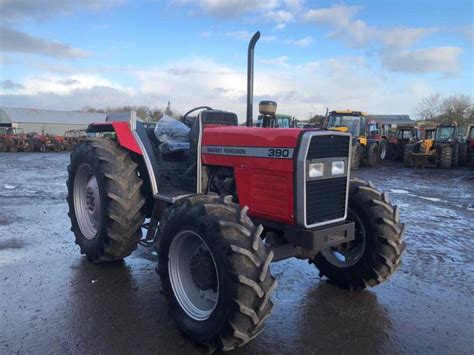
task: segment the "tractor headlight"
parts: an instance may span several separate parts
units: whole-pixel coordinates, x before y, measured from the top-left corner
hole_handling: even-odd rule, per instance
[[[314,178],[323,176],[324,174],[324,164],[322,163],[310,163],[309,165],[309,169],[308,174],[310,178]]]
[[[345,165],[344,161],[336,161],[332,162],[331,170],[331,174],[334,175],[339,175],[344,174],[345,169]]]

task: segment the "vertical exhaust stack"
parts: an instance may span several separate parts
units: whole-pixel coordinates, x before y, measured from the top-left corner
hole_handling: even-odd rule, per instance
[[[248,51],[248,57],[247,80],[247,114],[246,125],[250,127],[253,125],[253,94],[254,72],[254,50],[256,43],[260,37],[260,33],[258,30],[252,37],[249,44]]]

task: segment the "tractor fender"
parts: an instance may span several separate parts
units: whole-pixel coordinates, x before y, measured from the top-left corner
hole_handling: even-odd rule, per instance
[[[86,130],[87,133],[100,133],[115,132],[117,139],[118,143],[124,148],[133,152],[140,155],[143,155],[142,151],[135,138],[128,122],[122,122],[119,121],[115,122],[108,122],[94,123],[90,124]]]

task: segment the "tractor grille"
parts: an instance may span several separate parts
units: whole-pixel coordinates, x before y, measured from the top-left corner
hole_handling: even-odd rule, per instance
[[[306,225],[312,225],[344,218],[346,208],[347,176],[326,178],[306,181]],[[340,158],[349,158],[351,140],[349,136],[333,135],[330,134],[326,135],[315,135],[311,139],[306,160],[318,161],[319,160],[325,161]]]
[[[307,159],[311,160],[325,158],[348,157],[349,151],[350,140],[347,136],[331,135],[326,135],[322,136],[314,136],[311,141],[308,151]]]
[[[310,225],[327,221],[343,218],[345,213],[347,179],[348,177],[342,177],[338,178],[309,181],[306,184],[306,220],[308,225]]]

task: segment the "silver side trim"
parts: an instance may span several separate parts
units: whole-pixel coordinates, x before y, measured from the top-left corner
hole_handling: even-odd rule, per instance
[[[151,163],[150,158],[137,132],[136,131],[136,122],[134,126],[133,127],[131,123],[132,129],[132,133],[136,140],[142,152],[146,167],[148,172],[152,190],[152,192],[154,196],[158,194],[157,180],[156,179],[153,168]]]
[[[196,119],[198,119],[199,131],[198,143],[197,150],[197,162],[196,166],[197,170],[196,193],[202,193],[202,158],[201,154],[202,148],[201,143],[202,145],[202,123],[201,114],[199,114]]]
[[[302,225],[306,228],[313,228],[343,221],[347,219],[348,200],[349,190],[350,172],[352,148],[351,142],[349,142],[349,157],[339,157],[331,158],[332,161],[347,159],[347,173],[346,196],[344,217],[332,220],[311,224],[307,224],[306,211],[306,184],[307,176],[306,172],[307,166],[307,157],[310,144],[312,137],[317,136],[335,135],[336,136],[346,136],[350,139],[351,135],[347,133],[334,131],[329,132],[327,131],[312,131],[304,133],[302,138],[300,148],[297,159],[296,184],[296,220],[298,225]]]

